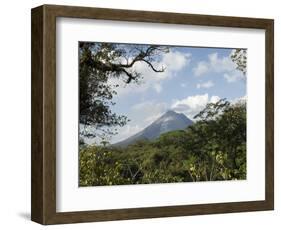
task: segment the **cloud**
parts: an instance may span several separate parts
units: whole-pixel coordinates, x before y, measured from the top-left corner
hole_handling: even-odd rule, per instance
[[[206,81],[208,82],[200,83],[199,83],[196,85],[197,89],[203,88],[207,89],[213,87],[214,85],[215,84],[211,81]]]
[[[123,140],[133,135],[142,130],[149,125],[167,111],[169,107],[166,103],[162,102],[158,103],[155,101],[143,101],[145,102],[138,103],[131,107],[131,109],[130,113],[134,115],[133,117],[134,119],[130,121],[123,127],[117,127],[117,129],[118,135],[113,136],[111,139],[111,143],[115,143]],[[131,117],[129,114],[128,116],[129,120]]]
[[[177,71],[181,69],[185,66],[189,64],[191,59],[191,53],[182,53],[178,51],[171,51],[168,53],[163,55],[163,57],[161,63],[164,67],[167,67],[168,71]]]
[[[179,112],[183,113],[188,117],[191,119],[203,109],[205,108],[206,104],[211,102],[214,103],[221,99],[219,98],[221,97],[215,96],[208,97],[210,96],[206,93],[206,94],[190,96],[180,100],[175,100],[171,107],[171,108],[177,112]]]
[[[208,57],[207,61],[202,61],[198,62],[196,66],[193,68],[193,72],[195,76],[201,76],[207,73],[212,72],[219,73],[232,72],[236,70],[235,62],[234,64],[230,57],[231,56],[227,56],[219,57],[217,52],[208,55]]]
[[[162,87],[161,84],[157,83],[153,86],[153,87],[157,93],[160,93],[162,91]]]
[[[232,100],[230,100],[231,104],[242,103],[248,102],[247,101],[247,95],[243,95],[245,96],[235,98]]]
[[[216,72],[219,73],[227,71],[231,71],[235,70],[236,67],[234,63],[229,56],[225,56],[220,58],[218,57],[218,53],[213,53],[209,55],[208,54],[209,63],[210,67]]]
[[[215,103],[219,101],[220,99],[220,97],[218,96],[213,96],[209,99],[211,100],[207,103]]]
[[[231,73],[226,73],[223,75],[225,79],[226,79],[228,83],[233,83],[240,80],[245,79],[245,76],[241,73],[243,72],[238,71],[234,71]]]
[[[143,122],[143,125],[147,125],[152,122],[163,114],[169,107],[167,103],[162,102],[158,103],[154,101],[146,101],[135,105],[132,107],[133,111],[139,114],[140,114],[141,118]]]
[[[188,85],[186,83],[182,83],[179,85],[183,88],[184,88]]]
[[[209,66],[207,62],[201,61],[202,62],[198,62],[196,67],[193,68],[194,75],[196,76],[200,76],[208,72],[209,70]]]
[[[113,144],[128,138],[129,137],[137,133],[142,130],[142,127],[136,124],[127,124],[127,125],[123,127],[118,130],[118,135],[112,137],[111,142]]]
[[[133,110],[135,114],[139,114],[139,121],[140,119],[143,126],[144,127],[145,127],[150,124],[155,120],[165,113],[169,108],[169,106],[168,104],[164,102],[160,102],[158,103],[154,101],[146,101],[141,103],[140,103],[133,106],[132,109]]]
[[[146,63],[142,62],[137,62],[132,68],[132,70],[141,73],[141,77],[140,84],[133,83],[127,84],[119,79],[111,78],[109,79],[108,83],[112,85],[117,84],[120,86],[115,89],[118,96],[126,95],[132,92],[144,92],[150,89],[156,90],[154,92],[160,93],[162,90],[162,82],[166,80],[170,79],[176,76],[178,71],[182,70],[186,66],[190,63],[191,57],[191,53],[184,53],[177,51],[172,50],[168,53],[161,54],[159,61],[152,64],[158,69],[165,68],[165,72],[154,72]]]
[[[241,80],[245,80],[246,76],[240,71],[236,69],[236,64],[231,60],[230,56],[226,56],[220,57],[219,58],[218,53],[214,52],[216,53],[209,54],[207,60],[208,61],[202,61],[198,62],[196,66],[193,68],[193,72],[195,76],[203,76],[204,74],[211,73],[215,73],[222,74],[223,78],[229,83],[233,83]],[[204,88],[199,84],[198,83],[197,88]],[[230,55],[234,52],[232,51]]]

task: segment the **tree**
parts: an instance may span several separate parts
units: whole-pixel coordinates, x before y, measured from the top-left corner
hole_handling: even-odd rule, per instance
[[[191,176],[195,181],[202,180],[242,179],[246,179],[246,104],[243,102],[232,104],[223,99],[215,103],[210,103],[194,118],[199,118],[200,120],[188,128],[187,146],[190,150],[189,156],[186,162],[186,166]]]
[[[247,69],[247,50],[245,49],[236,49],[232,52],[231,57],[232,61],[236,64],[236,68],[241,71],[244,75],[246,75]]]
[[[96,146],[89,146],[81,150],[79,156],[79,186],[90,186],[111,185],[130,184],[130,178],[123,177],[122,172],[122,166],[118,160],[114,160],[114,154],[108,149],[102,147]]]
[[[209,103],[198,115],[201,119],[184,130],[178,130],[165,133],[155,140],[142,140],[123,148],[111,146],[87,146],[80,149],[79,161],[80,165],[79,171],[80,186],[131,184],[161,183],[199,181],[206,181],[227,180],[246,179],[246,108],[245,103],[240,102],[235,104],[231,104],[223,99],[215,103]]]
[[[111,79],[119,80],[124,82],[127,84],[140,82],[141,77],[141,73],[136,71],[134,67],[137,62],[144,62],[153,72],[162,72],[166,69],[162,67],[158,69],[155,65],[159,58],[159,54],[166,53],[170,50],[166,46],[148,45],[127,45],[107,43],[99,43],[79,42],[79,90],[80,102],[79,106],[80,118],[80,135],[87,137],[95,137],[97,136],[103,139],[107,136],[112,135],[116,133],[116,129],[112,129],[112,127],[120,126],[124,126],[128,121],[127,117],[123,115],[118,115],[112,111],[111,107],[115,104],[112,99],[116,93],[116,89],[120,84],[109,84]]]

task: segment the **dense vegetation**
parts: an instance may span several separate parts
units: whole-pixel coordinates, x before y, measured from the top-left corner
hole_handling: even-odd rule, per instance
[[[131,84],[137,84],[142,78],[142,73],[138,72],[133,68],[137,63],[142,62],[146,64],[148,68],[155,72],[162,72],[166,69],[162,66],[155,66],[155,62],[161,54],[169,52],[169,50],[166,46],[148,45],[138,45],[130,44],[124,45],[120,44],[106,43],[80,42],[79,45],[79,103],[80,143],[84,142],[83,138],[98,138],[104,141],[109,136],[117,134],[114,127],[123,126],[128,122],[128,118],[124,115],[117,114],[112,111],[112,107],[115,104],[112,100],[120,83]],[[108,83],[110,79],[112,84]]]
[[[80,145],[79,162],[80,175],[79,186],[86,186],[111,185],[180,182],[210,181],[223,180],[227,180],[246,179],[246,106],[245,102],[240,102],[232,104],[225,100],[221,100],[216,103],[210,103],[195,117],[198,121],[186,129],[165,133],[153,141],[143,140],[123,148],[118,148],[110,146]]]
[[[176,182],[208,181],[242,179],[246,179],[246,106],[243,102],[232,104],[225,100],[208,104],[205,109],[195,116],[196,122],[184,130],[175,131],[162,134],[159,138],[151,141],[143,140],[123,148],[110,146],[107,141],[112,136],[117,134],[116,128],[126,125],[129,120],[126,115],[114,113],[112,109],[114,105],[113,99],[120,84],[139,84],[142,78],[142,73],[135,70],[136,63],[145,63],[149,69],[155,72],[163,72],[166,68],[157,64],[161,56],[169,51],[169,47],[155,45],[115,44],[109,43],[79,42],[79,156],[79,186],[88,186],[132,184]],[[238,70],[246,77],[246,69],[247,59],[246,50],[240,49],[234,49],[230,57]],[[84,140],[88,138],[95,138],[100,140],[101,145],[85,145]]]

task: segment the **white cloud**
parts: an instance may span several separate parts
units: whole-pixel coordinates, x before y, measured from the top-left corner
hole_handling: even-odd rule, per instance
[[[240,103],[247,102],[247,95],[244,95],[244,96],[236,98],[230,101],[232,104]]]
[[[141,73],[142,79],[138,85],[132,82],[129,84],[124,83],[119,79],[110,79],[108,84],[119,84],[119,87],[115,89],[118,96],[122,96],[132,92],[143,92],[149,89],[154,89],[158,93],[160,93],[162,89],[162,82],[166,80],[176,76],[176,73],[182,69],[190,63],[191,57],[191,53],[182,53],[178,51],[171,51],[168,53],[162,54],[159,62],[154,62],[153,65],[158,69],[165,68],[165,72],[154,72],[146,63],[142,62],[137,62],[132,68],[132,70]]]
[[[167,103],[163,102],[158,103],[154,101],[147,101],[140,103],[133,106],[132,108],[134,111],[139,113],[142,118],[142,120],[151,120],[149,119],[152,115],[153,116],[157,117],[163,114],[168,108],[168,107]]]
[[[144,101],[144,102],[137,104],[134,105],[131,109],[131,114],[134,114],[134,119],[130,121],[123,127],[117,127],[117,129],[118,135],[113,136],[111,140],[111,143],[115,143],[123,140],[133,135],[142,130],[149,125],[167,111],[169,107],[166,103],[160,102],[162,103],[158,103],[154,101]],[[130,115],[128,115],[129,120],[130,119]]]
[[[209,102],[214,103],[218,102],[220,99],[220,97],[218,96],[213,96],[211,97]]]
[[[207,73],[222,73],[225,79],[229,82],[234,82],[237,80],[241,80],[243,76],[241,75],[243,75],[240,71],[236,70],[236,66],[231,59],[230,56],[226,56],[220,57],[219,58],[218,53],[213,53],[208,55],[208,60],[206,61],[202,61],[198,62],[196,66],[193,68],[193,72],[195,76],[201,76]]]
[[[139,118],[141,121],[144,127],[145,127],[150,124],[155,120],[165,113],[169,108],[168,104],[164,102],[156,103],[158,102],[152,101],[147,101],[140,103],[133,106],[132,109],[133,109],[135,113],[139,114]]]
[[[179,85],[183,88],[184,88],[188,85],[186,83],[182,83]]]
[[[185,54],[178,51],[171,51],[170,53],[164,54],[162,60],[160,64],[161,64],[165,67],[167,67],[168,71],[177,71],[181,69],[185,66],[190,63],[191,58],[191,54],[189,53],[187,53]]]
[[[157,83],[153,86],[153,87],[157,93],[160,93],[162,91],[162,87],[161,84]]]
[[[206,81],[208,82],[199,83],[196,85],[197,89],[203,88],[207,89],[213,87],[214,85],[215,84],[211,81]]]
[[[224,76],[224,78],[228,81],[226,82],[233,83],[239,80],[245,79],[245,77],[241,72],[236,70],[236,71],[231,72],[233,73],[226,73],[222,76]]]
[[[127,124],[127,125],[123,127],[118,130],[118,134],[117,136],[113,136],[111,140],[112,145],[113,144],[128,138],[129,137],[137,133],[142,130],[142,127],[138,126],[140,125],[134,124]]]
[[[193,67],[193,71],[195,75],[196,76],[200,76],[208,72],[209,70],[209,66],[207,62],[201,61],[202,62],[198,62],[196,67],[194,69]]]
[[[206,94],[190,96],[181,100],[175,100],[171,107],[171,108],[177,112],[179,112],[183,113],[188,117],[191,119],[203,109],[205,108],[206,104],[211,102],[213,103],[217,102],[220,98],[217,96],[213,96],[209,97],[209,96],[206,92]]]
[[[231,71],[235,70],[235,66],[236,67],[234,63],[229,56],[225,56],[220,58],[218,57],[218,53],[213,53],[209,55],[208,54],[209,64],[214,71],[218,73],[224,72],[227,71]]]

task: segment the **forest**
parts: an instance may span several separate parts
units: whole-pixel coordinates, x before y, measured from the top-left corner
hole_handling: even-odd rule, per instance
[[[208,104],[205,109],[198,114],[200,120],[190,126],[185,130],[172,131],[161,135],[158,139],[151,141],[143,140],[124,148],[120,148],[107,146],[98,146],[94,145],[81,147],[79,159],[80,175],[79,186],[86,186],[111,185],[157,183],[180,182],[212,181],[223,180],[237,180],[246,179],[246,105],[243,101],[233,105],[222,99],[219,103]]]
[[[80,59],[79,67],[80,81],[80,122],[80,127],[79,162],[79,186],[93,186],[139,184],[187,182],[231,180],[246,180],[246,101],[231,102],[222,98],[218,102],[210,103],[194,117],[195,122],[186,128],[165,133],[153,140],[141,140],[124,147],[117,147],[103,140],[98,144],[85,145],[84,138],[94,138],[98,137],[104,140],[107,135],[116,135],[114,127],[123,126],[128,122],[127,116],[114,114],[110,109],[114,105],[112,99],[116,93],[113,88],[119,85],[109,86],[107,83],[110,76],[130,84],[136,83],[142,74],[135,72],[130,68],[137,62],[145,62],[152,71],[159,72],[166,71],[161,67],[153,65],[159,54],[163,52],[169,52],[168,47],[150,46],[131,46],[130,48],[106,43],[79,43]],[[242,58],[244,50],[237,50],[233,55],[233,59],[237,64],[237,68],[245,72],[245,62]]]

